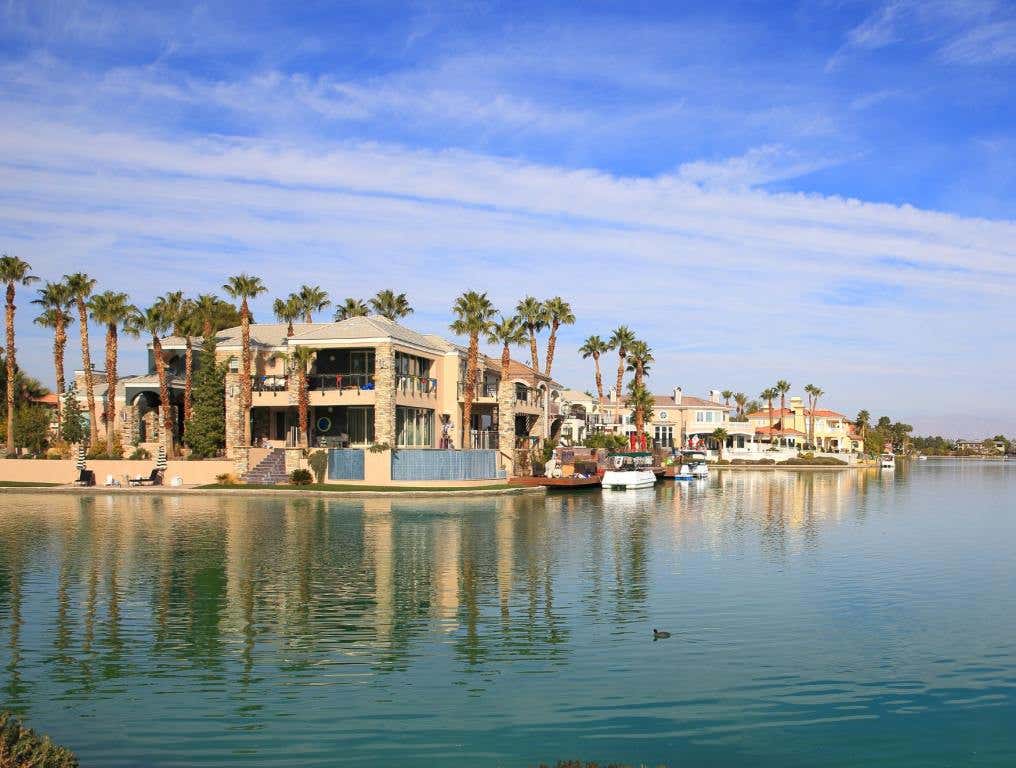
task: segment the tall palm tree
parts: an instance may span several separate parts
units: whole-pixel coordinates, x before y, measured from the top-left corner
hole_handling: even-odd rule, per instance
[[[825,393],[822,389],[815,385],[810,384],[805,387],[806,392],[809,396],[809,409],[810,413],[809,426],[809,442],[814,448],[815,444],[815,413],[819,399]]]
[[[629,345],[627,352],[627,359],[628,361],[627,370],[634,373],[634,379],[637,385],[643,385],[645,376],[648,374],[650,365],[654,360],[651,349],[646,342],[640,340],[636,340]]]
[[[190,421],[193,410],[194,353],[193,348],[194,338],[202,335],[204,330],[204,316],[199,308],[197,300],[185,299],[176,309],[173,332],[177,335],[183,337],[185,341],[184,406],[184,423]],[[219,305],[216,311],[219,315],[221,320],[224,302],[218,299]]]
[[[69,286],[62,282],[47,282],[43,288],[39,289],[39,298],[33,300],[33,303],[41,306],[44,311],[33,321],[38,325],[53,329],[54,333],[54,342],[53,349],[55,378],[57,393],[62,400],[56,410],[58,429],[62,426],[62,405],[65,387],[64,358],[67,339],[66,328],[74,319],[69,310],[73,303],[73,299]]]
[[[726,441],[728,438],[728,431],[722,427],[718,427],[711,433],[711,437],[717,442],[718,448],[718,457],[721,462],[723,459],[723,453]]]
[[[547,326],[548,318],[544,304],[534,297],[528,296],[517,302],[516,313],[526,327],[529,335],[531,358],[531,366],[535,371],[539,371],[539,363],[537,341],[537,334]]]
[[[545,375],[550,377],[556,347],[557,333],[561,325],[570,325],[575,323],[575,317],[568,302],[557,296],[546,301],[544,305],[549,323],[550,333],[548,340],[545,363]]]
[[[737,407],[737,416],[739,421],[744,419],[746,412],[746,407],[748,400],[748,398],[746,394],[742,392],[738,392],[734,394],[734,401]]]
[[[733,397],[733,390],[726,389],[721,392],[721,397],[723,397],[725,405],[729,412],[731,398]]]
[[[15,330],[14,328],[16,284],[27,286],[40,279],[31,274],[31,265],[17,257],[4,254],[0,259],[0,282],[6,283],[6,389],[7,411],[7,454],[13,454],[15,450],[14,427],[14,409],[16,369]]]
[[[351,318],[365,316],[369,314],[369,309],[365,303],[359,299],[350,297],[345,299],[343,303],[337,306],[335,314],[333,319],[337,322]]]
[[[107,377],[106,438],[108,452],[112,446],[115,425],[116,407],[115,397],[118,378],[118,328],[131,314],[134,309],[130,304],[128,294],[120,292],[107,291],[93,295],[89,300],[88,305],[93,321],[106,326],[105,353]]]
[[[241,356],[241,419],[240,432],[243,446],[250,446],[250,413],[252,398],[250,330],[251,315],[248,302],[268,290],[259,277],[242,273],[228,279],[223,288],[230,297],[240,300],[241,339],[242,343]]]
[[[303,312],[300,301],[299,296],[295,294],[291,294],[287,299],[275,298],[273,305],[273,312],[276,318],[281,322],[287,323],[287,337],[292,337],[294,334],[294,328],[293,323],[300,317]]]
[[[321,311],[332,304],[327,292],[318,286],[310,286],[305,284],[300,287],[298,292],[294,295],[304,317],[304,323],[313,323],[313,313]]]
[[[456,318],[450,325],[450,329],[456,334],[469,336],[469,343],[467,357],[466,378],[463,401],[462,449],[471,447],[470,435],[472,408],[478,368],[479,336],[486,333],[495,311],[486,294],[473,291],[467,291],[457,298],[452,308]]]
[[[150,307],[143,310],[135,307],[124,324],[125,331],[136,338],[146,334],[151,337],[154,358],[159,387],[162,429],[166,439],[167,449],[172,455],[174,451],[174,435],[172,413],[166,363],[164,358],[161,340],[170,329],[173,321],[170,304],[164,299],[159,299]]]
[[[486,339],[488,343],[502,345],[501,360],[501,382],[507,382],[509,378],[510,359],[510,347],[523,345],[527,339],[527,330],[521,319],[516,316],[506,318],[502,315],[498,321],[491,321],[485,330]]]
[[[773,444],[773,427],[774,423],[773,416],[773,402],[779,393],[773,386],[764,390],[760,394],[760,398],[767,402],[768,411],[770,446]]]
[[[869,411],[865,410],[860,410],[857,415],[855,421],[855,428],[859,430],[862,442],[864,441],[867,431],[870,427],[871,423],[871,417]]]
[[[781,432],[784,432],[786,428],[785,409],[785,400],[786,394],[790,391],[791,387],[790,383],[782,379],[777,381],[776,385],[774,387],[779,394],[780,400]]]
[[[297,346],[290,354],[291,371],[297,375],[298,389],[298,397],[297,401],[299,428],[301,442],[304,447],[309,445],[308,417],[309,411],[308,371],[316,356],[317,351],[306,346]]]
[[[90,441],[93,445],[98,440],[98,430],[94,394],[94,378],[91,361],[88,333],[88,315],[86,302],[95,286],[97,281],[84,273],[76,273],[64,276],[64,280],[68,285],[78,311],[79,330],[81,343],[82,363],[85,382],[86,396],[90,426]]]
[[[396,294],[389,288],[378,292],[369,302],[372,309],[378,314],[394,322],[411,314],[414,310],[409,304],[405,293]]]
[[[628,349],[632,343],[637,340],[634,334],[626,325],[622,325],[613,331],[608,342],[610,348],[618,350],[619,359],[618,364],[616,386],[616,392],[619,402],[622,395],[623,380]],[[620,409],[618,409],[616,415],[617,422],[620,423],[621,419]]]
[[[595,373],[595,380],[599,404],[602,408],[604,401],[603,385],[599,361],[601,355],[608,351],[610,347],[604,340],[597,335],[590,335],[579,349],[579,352],[584,359],[593,358]]]

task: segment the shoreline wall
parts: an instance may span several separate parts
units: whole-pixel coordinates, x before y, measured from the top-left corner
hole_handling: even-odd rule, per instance
[[[75,481],[79,475],[75,459],[59,460],[26,459],[0,459],[0,481],[33,482],[66,484]],[[180,476],[184,485],[214,484],[216,475],[234,472],[234,462],[226,460],[189,461],[169,460],[164,482],[168,485],[172,477]],[[104,485],[108,474],[123,484],[125,475],[135,476],[140,475],[147,477],[155,466],[155,459],[141,460],[87,460],[86,467],[95,473],[96,485]]]

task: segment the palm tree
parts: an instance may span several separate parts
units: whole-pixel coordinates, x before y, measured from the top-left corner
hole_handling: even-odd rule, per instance
[[[115,395],[118,378],[118,328],[130,315],[134,309],[130,304],[128,294],[120,292],[107,291],[93,295],[87,303],[93,320],[106,326],[105,352],[107,379],[106,406],[106,431],[107,451],[112,449],[116,411]]]
[[[511,359],[510,354],[510,347],[524,345],[527,339],[527,330],[521,319],[516,316],[506,318],[502,315],[498,321],[492,321],[487,325],[486,334],[487,343],[498,344],[502,345],[500,375],[500,384],[498,396],[498,433],[511,431],[513,427],[507,410],[502,411],[504,405],[509,404],[507,388],[511,386],[509,379],[509,375]],[[500,447],[502,451],[510,450],[513,446],[509,445]]]
[[[867,430],[870,428],[871,422],[871,417],[869,411],[865,410],[858,411],[855,421],[855,426],[860,432],[862,444],[865,438]]]
[[[125,331],[136,338],[145,333],[151,337],[154,358],[159,387],[162,428],[165,438],[168,452],[172,454],[174,450],[174,432],[166,365],[160,340],[170,330],[173,321],[170,303],[163,298],[157,300],[152,306],[144,310],[135,307],[124,324]]]
[[[240,319],[236,308],[228,302],[212,294],[200,294],[193,302],[192,310],[197,324],[200,328],[200,333],[203,338],[208,338],[224,328],[233,327],[239,324]]]
[[[548,317],[544,304],[534,297],[528,296],[518,302],[516,309],[517,314],[525,325],[529,335],[531,358],[531,366],[535,371],[539,371],[539,366],[537,342],[537,333],[547,327]]]
[[[98,440],[98,431],[94,395],[94,378],[91,361],[88,334],[88,316],[86,302],[96,284],[96,280],[83,273],[75,273],[64,277],[78,310],[79,330],[81,343],[82,361],[90,426],[90,441],[93,445]]]
[[[65,389],[64,356],[67,339],[66,326],[73,322],[73,316],[68,311],[73,302],[69,286],[64,282],[47,282],[43,288],[39,289],[39,297],[32,302],[41,306],[44,311],[33,321],[38,325],[53,329],[54,333],[54,342],[53,349],[56,389],[61,402],[56,410],[58,433],[62,424],[62,400]]]
[[[790,391],[791,387],[790,383],[782,379],[778,380],[774,388],[779,393],[780,399],[781,435],[785,432],[786,428],[785,405],[785,400],[786,394]]]
[[[718,448],[718,457],[721,462],[723,459],[723,453],[726,441],[728,438],[728,431],[722,427],[718,427],[711,433],[711,437],[717,442]]]
[[[463,401],[462,449],[471,448],[471,443],[468,439],[471,426],[472,407],[478,367],[479,336],[486,333],[495,311],[486,294],[473,291],[469,291],[459,296],[452,308],[457,318],[450,324],[451,331],[460,335],[468,335],[469,341],[467,357],[466,378]]]
[[[395,294],[390,288],[378,292],[369,302],[372,309],[379,315],[395,322],[411,314],[414,310],[409,304],[405,293]]]
[[[259,277],[242,273],[228,279],[223,288],[230,297],[240,300],[241,338],[242,342],[241,359],[241,427],[240,432],[242,444],[247,447],[250,443],[250,413],[252,397],[250,332],[250,322],[251,316],[248,301],[268,291]]]
[[[824,391],[816,385],[809,384],[804,388],[809,397],[809,409],[810,413],[809,426],[809,442],[814,448],[815,444],[815,413],[818,403],[819,398],[824,395]]]
[[[561,325],[570,325],[575,323],[575,317],[568,302],[558,296],[546,301],[544,305],[547,315],[551,332],[548,341],[545,363],[545,375],[550,378],[556,345],[557,333]]]
[[[737,407],[737,414],[738,420],[744,420],[746,413],[746,407],[748,400],[748,398],[746,394],[742,392],[738,392],[734,394],[734,401]]]
[[[16,256],[4,255],[0,259],[0,282],[6,283],[6,376],[7,424],[7,453],[12,455],[15,451],[14,426],[14,410],[16,367],[15,328],[15,306],[16,284],[27,286],[40,279],[31,274],[31,265]]]
[[[184,405],[184,422],[190,421],[192,414],[194,372],[193,367],[194,354],[193,349],[194,338],[204,333],[205,318],[197,300],[186,299],[178,308],[174,325],[174,333],[184,338],[185,342]],[[221,316],[223,307],[219,306],[216,311]],[[218,305],[228,304],[217,299]]]
[[[651,349],[645,341],[637,340],[628,346],[627,357],[628,363],[627,370],[633,372],[635,382],[640,386],[644,384],[644,378],[648,374],[650,365],[654,360]]]
[[[275,298],[273,305],[273,312],[276,318],[281,322],[287,323],[287,337],[294,336],[294,331],[293,322],[299,318],[303,312],[300,301],[300,297],[296,294],[291,294],[287,299]]]
[[[316,350],[303,346],[297,346],[290,355],[292,370],[297,376],[298,386],[298,402],[297,400],[300,438],[304,447],[309,445],[308,417],[309,411],[309,397],[307,376],[308,371],[316,356]]]
[[[313,313],[321,311],[332,304],[327,292],[318,286],[310,286],[305,284],[301,286],[298,292],[293,295],[297,298],[297,303],[304,317],[304,322],[308,323],[313,323]]]
[[[622,395],[623,379],[625,369],[625,363],[629,346],[637,340],[634,334],[626,325],[622,325],[614,330],[608,342],[610,348],[618,350],[619,358],[616,385],[616,393],[619,401]],[[620,409],[618,409],[616,415],[617,422],[620,423],[621,418]]]
[[[333,319],[337,322],[345,320],[352,317],[359,317],[369,315],[369,310],[367,306],[362,300],[354,298],[346,298],[342,304],[337,306],[335,314]]]
[[[773,445],[773,427],[774,423],[773,416],[773,402],[779,393],[773,386],[764,390],[760,394],[760,398],[767,402],[768,408],[770,447]]]
[[[592,335],[587,338],[584,343],[579,349],[579,353],[582,355],[583,359],[593,358],[595,371],[595,380],[599,404],[602,408],[604,402],[603,385],[599,361],[601,355],[610,349],[609,345],[597,335]]]
[[[635,420],[636,434],[641,436],[644,432],[645,421],[652,419],[654,402],[654,398],[647,388],[633,379],[629,386],[629,395],[625,403],[627,407],[633,410]]]
[[[730,401],[734,394],[732,390],[726,389],[721,392],[721,396],[725,399],[724,400],[725,405],[729,412],[730,405]]]

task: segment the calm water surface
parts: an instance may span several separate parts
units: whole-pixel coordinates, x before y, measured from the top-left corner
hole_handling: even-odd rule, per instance
[[[525,766],[562,757],[708,766],[1013,766],[1016,759],[1016,465],[928,461],[887,477],[872,473],[727,473],[691,487],[664,486],[642,492],[462,500],[285,501],[229,498],[0,495],[0,704],[78,752],[85,766],[279,765]],[[668,640],[652,642],[653,626],[673,632]]]

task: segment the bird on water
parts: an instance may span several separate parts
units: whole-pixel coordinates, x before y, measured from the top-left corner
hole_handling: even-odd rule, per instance
[[[653,628],[653,637],[654,641],[671,637],[671,632],[663,631]]]

